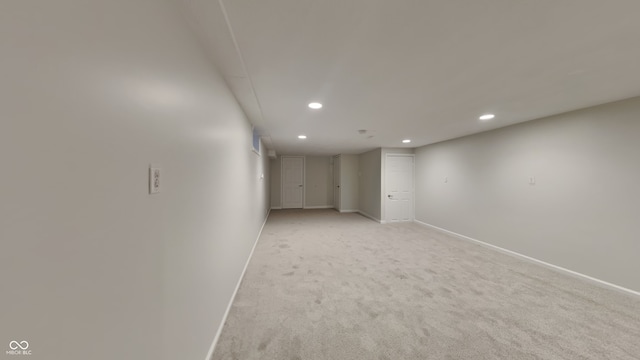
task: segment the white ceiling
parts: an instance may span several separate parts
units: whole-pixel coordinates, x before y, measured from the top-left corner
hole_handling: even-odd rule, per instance
[[[415,147],[555,114],[640,95],[640,0],[268,0],[183,0],[188,7],[191,20],[213,59],[250,119],[265,136],[269,146],[281,154],[318,154],[357,153],[379,147]],[[307,108],[310,101],[321,101],[325,107],[317,112]],[[478,121],[478,115],[496,113],[496,118],[488,122]],[[400,143],[405,137],[413,140],[408,146]],[[307,141],[296,139],[299,134],[308,135]],[[359,128],[369,130],[363,135],[358,133]]]

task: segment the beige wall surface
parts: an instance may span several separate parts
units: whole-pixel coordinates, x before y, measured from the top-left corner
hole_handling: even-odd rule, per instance
[[[358,174],[359,180],[359,194],[358,199],[359,205],[359,209],[362,213],[381,221],[381,200],[380,196],[381,180],[381,149],[376,149],[359,155],[359,170]]]
[[[329,156],[305,156],[305,201],[304,208],[323,207],[333,207],[333,175],[332,158]]]
[[[0,194],[0,283],[3,287],[0,302],[0,336],[2,357],[10,340],[29,341],[32,360],[193,359],[205,359],[268,209],[268,158],[251,152],[251,127],[219,74],[215,71],[172,1],[73,1],[5,1],[0,12],[0,46],[3,50],[0,79],[0,163],[2,167]],[[162,169],[160,194],[148,195],[150,163]]]
[[[640,209],[640,168],[637,163],[640,152],[640,97],[529,122],[416,149],[417,220],[427,223],[636,291],[640,290],[640,260],[640,239],[638,232]]]

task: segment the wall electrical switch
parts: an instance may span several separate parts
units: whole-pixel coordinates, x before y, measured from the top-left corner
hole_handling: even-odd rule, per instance
[[[535,185],[536,182],[535,177],[530,177],[529,180],[529,184],[531,185]]]
[[[149,193],[152,194],[158,193],[160,192],[161,180],[161,169],[159,168],[150,168],[149,175]]]
[[[444,179],[444,183],[448,183],[448,177],[445,177]]]

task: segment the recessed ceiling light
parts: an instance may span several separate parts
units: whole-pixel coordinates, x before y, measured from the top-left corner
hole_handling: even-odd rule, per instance
[[[312,102],[308,104],[308,107],[315,110],[320,109],[324,106],[320,103],[316,102]]]
[[[409,139],[405,139],[401,141],[404,143],[409,143],[412,141]]]
[[[305,135],[299,135],[298,138],[301,139],[305,139],[308,137]]]
[[[494,118],[496,116],[493,114],[485,114],[481,116],[478,118],[481,120],[489,120]]]

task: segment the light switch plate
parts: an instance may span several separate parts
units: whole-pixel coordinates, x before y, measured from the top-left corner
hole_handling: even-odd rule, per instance
[[[161,180],[161,169],[159,168],[155,168],[151,167],[149,173],[149,193],[152,194],[158,193],[160,192]]]

